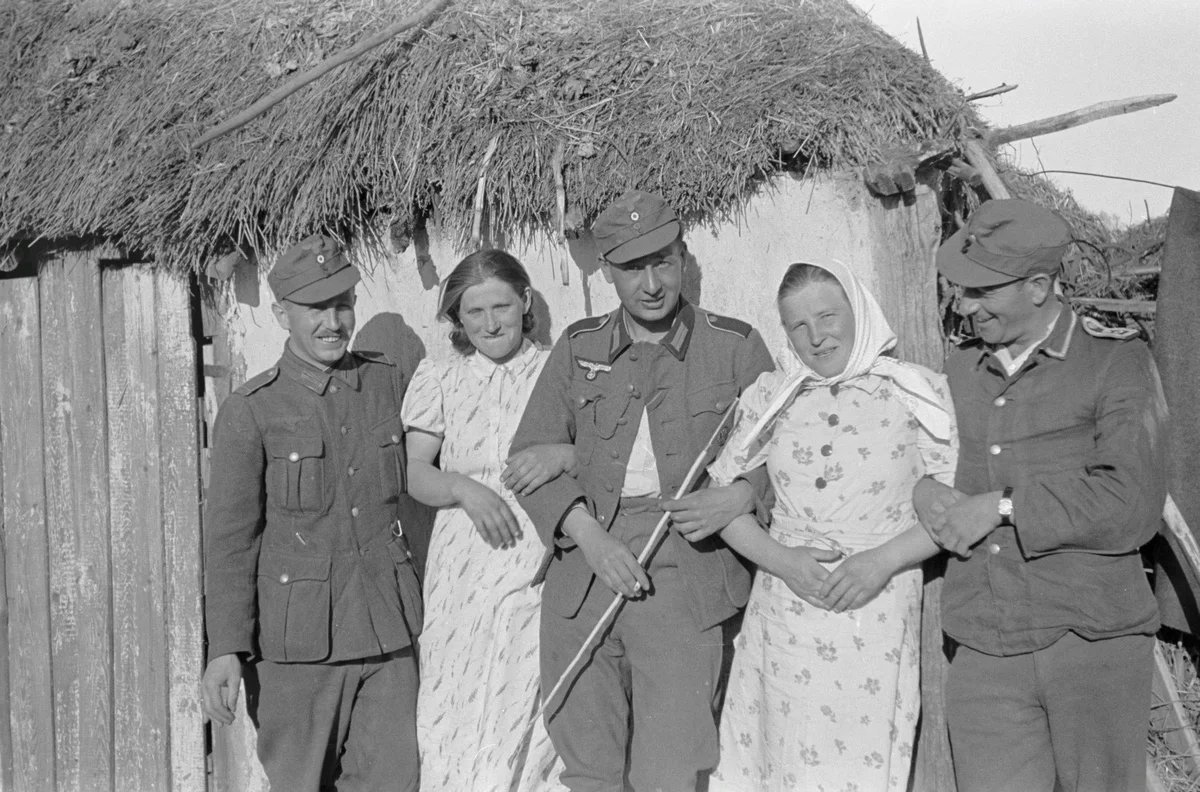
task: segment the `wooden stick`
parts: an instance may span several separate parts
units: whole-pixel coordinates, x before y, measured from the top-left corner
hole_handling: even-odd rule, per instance
[[[1099,310],[1140,314],[1141,315],[1154,315],[1156,311],[1156,301],[1111,299],[1107,298],[1073,297],[1072,302],[1089,305]]]
[[[285,84],[250,106],[231,119],[215,127],[196,140],[190,147],[195,150],[217,138],[239,128],[282,101],[295,92],[335,68],[351,61],[403,32],[423,24],[450,2],[448,0],[433,0],[413,14],[389,26],[379,33],[335,54],[311,69],[291,79]]]
[[[617,593],[598,621],[550,691],[544,698],[527,728],[532,729],[534,723],[543,716],[551,703],[562,689],[574,676],[582,660],[592,650],[592,644],[606,628],[626,599]],[[734,411],[739,400],[735,399],[729,406],[703,449],[693,463],[673,497],[677,499],[685,495],[695,482],[715,440]],[[644,569],[665,536],[672,513],[665,511],[637,559],[639,565]]]
[[[1152,692],[1151,725],[1162,734],[1163,739],[1171,749],[1182,761],[1190,777],[1194,779],[1200,778],[1200,741],[1191,725],[1191,720],[1181,701],[1174,678],[1160,642],[1156,641],[1154,649],[1154,675],[1152,681]]]
[[[1158,94],[1119,100],[1113,100],[1099,103],[1077,110],[1043,119],[992,131],[985,136],[986,143],[993,147],[1020,140],[1072,128],[1097,120],[1153,107],[1170,102],[1178,97],[1174,94]]]
[[[992,165],[986,154],[980,141],[976,140],[968,140],[965,145],[965,153],[968,163],[978,171],[985,189],[993,199],[1004,199],[1012,197],[1010,191]]]
[[[1016,84],[1010,85],[1003,83],[1001,85],[965,97],[968,102],[1004,94],[1013,91],[1020,86]]]
[[[557,225],[557,237],[556,241],[561,248],[560,270],[562,283],[565,286],[569,285],[569,264],[570,256],[566,241],[565,228],[566,202],[565,181],[562,173],[565,155],[565,142],[561,138],[557,144],[552,159],[552,168],[555,181],[556,193]]]
[[[482,240],[482,218],[483,214],[486,183],[486,171],[495,152],[498,144],[498,135],[494,135],[490,141],[481,165],[474,202],[474,216],[471,243],[474,248],[478,249]]]

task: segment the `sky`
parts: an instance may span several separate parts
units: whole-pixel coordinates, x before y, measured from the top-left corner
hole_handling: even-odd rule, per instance
[[[1151,94],[1174,93],[1179,97],[1169,104],[1103,120],[1008,147],[1011,158],[1026,169],[1069,170],[1141,179],[1200,190],[1200,0],[878,0],[852,0],[888,33],[919,53],[918,18],[932,65],[968,94],[1005,84],[1020,86],[1012,92],[973,103],[994,128],[1023,123],[1074,110],[1099,102]],[[1054,183],[1071,190],[1084,207],[1122,224],[1140,223],[1150,216],[1166,214],[1173,194],[1170,188],[1093,177],[1049,174]]]

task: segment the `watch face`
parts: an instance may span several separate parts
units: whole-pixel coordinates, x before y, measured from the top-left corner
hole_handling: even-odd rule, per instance
[[[999,502],[998,511],[1001,516],[1011,516],[1013,513],[1013,503],[1011,499],[1007,498],[1002,498]]]

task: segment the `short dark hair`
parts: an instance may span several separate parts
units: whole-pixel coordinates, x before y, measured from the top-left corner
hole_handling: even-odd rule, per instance
[[[460,306],[463,294],[470,287],[481,284],[490,278],[496,278],[510,285],[519,296],[527,289],[532,290],[530,278],[522,264],[509,253],[496,249],[484,249],[471,254],[460,261],[446,278],[439,307],[439,316],[453,323],[449,338],[455,350],[463,354],[471,353],[473,347],[463,328],[459,315]],[[528,337],[536,325],[531,303],[529,310],[525,311],[522,320],[522,334]]]
[[[834,274],[823,268],[813,264],[800,262],[791,264],[783,276],[777,292],[777,301],[780,301],[790,294],[812,283],[819,282],[831,283],[838,286],[845,294],[845,290]]]

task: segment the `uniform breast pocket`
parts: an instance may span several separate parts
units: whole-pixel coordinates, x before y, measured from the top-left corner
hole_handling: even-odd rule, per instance
[[[623,392],[607,393],[593,387],[591,388],[577,388],[573,394],[574,404],[577,416],[577,433],[583,435],[590,434],[602,440],[612,439],[619,426],[625,422],[625,416],[629,403],[628,391]]]
[[[279,507],[290,511],[319,512],[325,510],[325,451],[322,437],[318,435],[282,434],[277,436],[268,435],[265,445],[268,456],[268,464],[271,492]]]
[[[737,382],[730,380],[705,386],[689,392],[686,398],[691,424],[690,428],[697,438],[699,443],[707,442],[709,436],[715,429],[729,406],[737,397]],[[722,445],[726,440],[732,420],[723,427],[717,439],[717,446]]]
[[[379,475],[384,496],[387,501],[395,501],[402,492],[406,491],[406,477],[404,440],[402,423],[398,413],[374,425],[370,430],[369,435],[373,440],[379,451]]]

